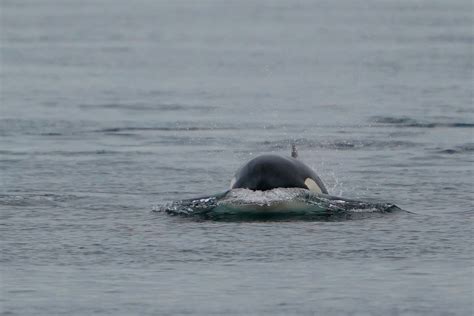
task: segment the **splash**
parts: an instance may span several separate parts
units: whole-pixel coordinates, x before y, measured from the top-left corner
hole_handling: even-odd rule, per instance
[[[155,211],[162,212],[172,215],[176,215],[208,220],[236,221],[243,220],[316,220],[331,221],[368,218],[402,210],[393,204],[353,200],[322,194],[314,193],[304,189],[294,188],[278,188],[273,190],[263,191],[255,191],[244,189],[236,189],[212,196],[177,201],[156,207]]]

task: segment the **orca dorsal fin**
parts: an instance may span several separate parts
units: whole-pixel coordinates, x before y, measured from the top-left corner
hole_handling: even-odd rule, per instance
[[[298,156],[298,154],[297,149],[295,144],[292,144],[291,147],[292,148],[291,153],[291,157],[296,159]]]

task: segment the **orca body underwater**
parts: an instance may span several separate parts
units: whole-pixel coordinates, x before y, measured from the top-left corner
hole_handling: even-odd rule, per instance
[[[297,159],[297,151],[293,144],[291,157],[284,157],[277,155],[261,155],[249,161],[237,171],[231,182],[230,189],[237,189],[239,188],[257,191],[265,191],[277,188],[304,188],[316,193],[328,194],[328,191],[321,180],[312,169]]]

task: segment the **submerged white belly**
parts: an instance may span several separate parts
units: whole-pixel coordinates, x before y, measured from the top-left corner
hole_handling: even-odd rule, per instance
[[[309,190],[298,188],[277,188],[272,190],[262,191],[254,191],[246,189],[234,189],[228,192],[226,196],[218,202],[218,205],[237,209],[242,212],[249,211],[276,212],[300,211],[308,208],[308,204],[300,199]]]

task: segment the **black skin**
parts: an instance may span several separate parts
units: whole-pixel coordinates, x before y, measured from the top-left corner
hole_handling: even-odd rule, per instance
[[[269,190],[276,188],[301,188],[308,189],[304,182],[308,177],[316,182],[324,194],[328,194],[327,189],[314,171],[302,162],[292,157],[284,157],[276,155],[262,155],[251,160],[238,170],[235,176],[236,182],[232,185],[232,189],[239,188],[244,188],[252,190],[258,190],[262,191]]]

